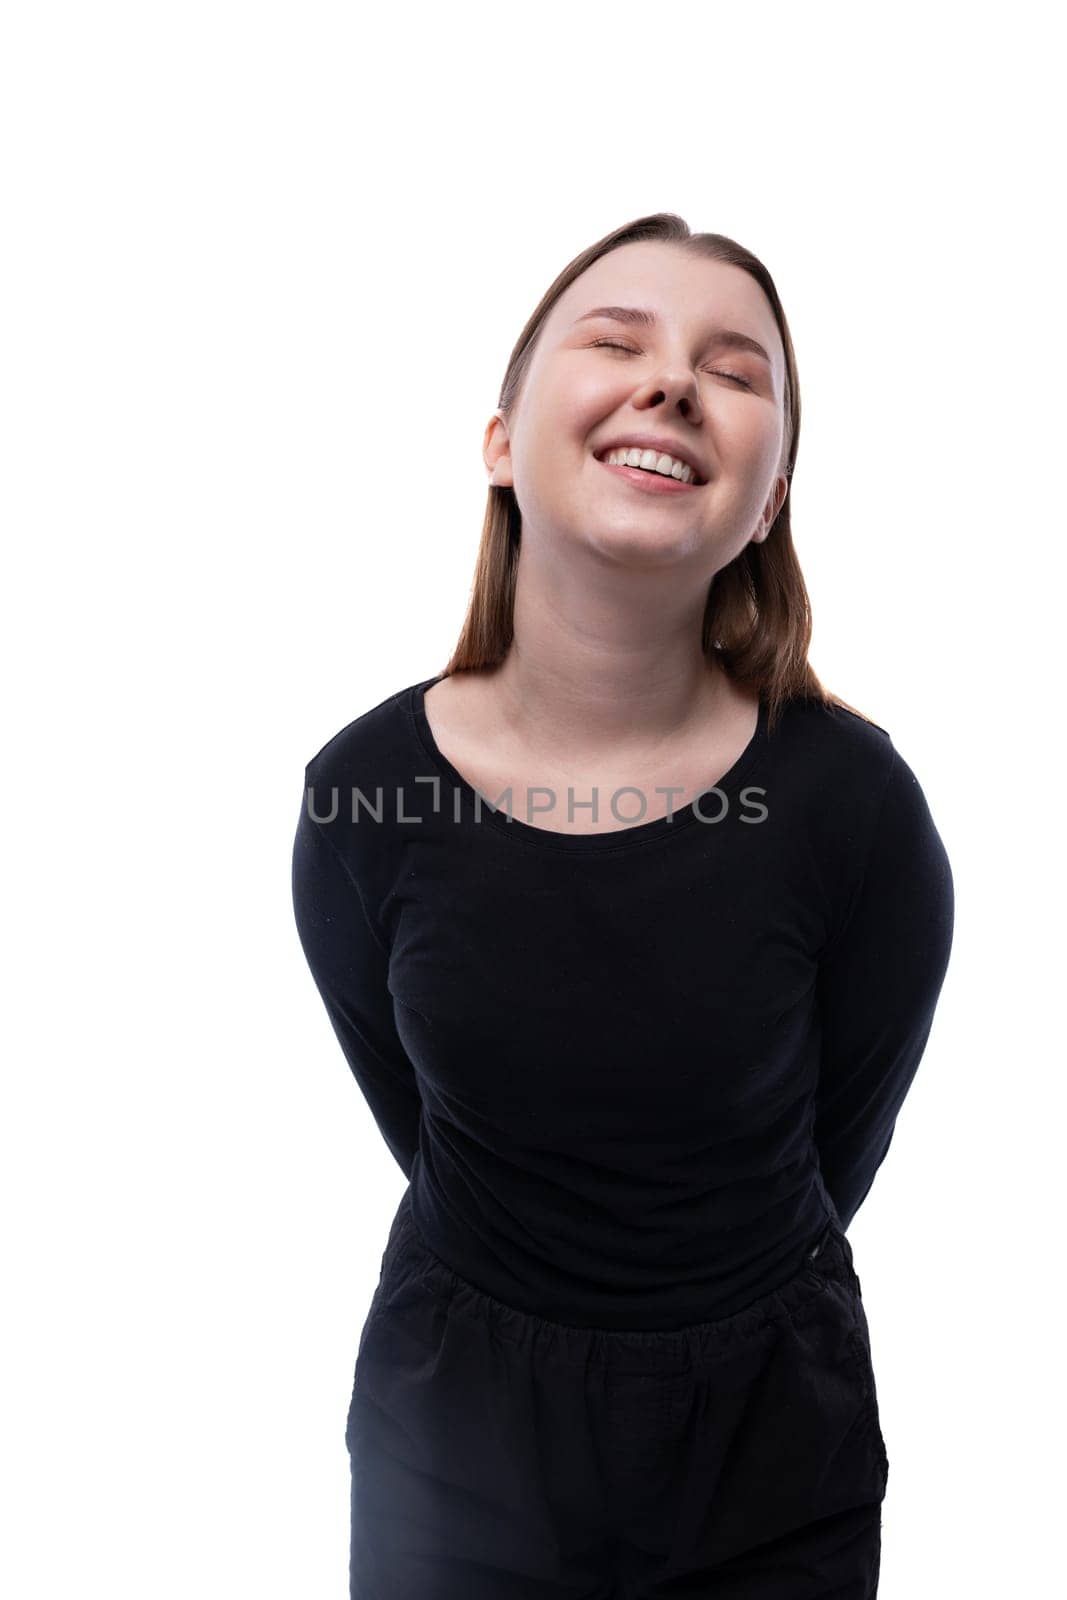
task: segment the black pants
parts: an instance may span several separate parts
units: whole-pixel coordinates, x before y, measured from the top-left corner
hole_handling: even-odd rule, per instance
[[[413,1226],[406,1193],[392,1226],[379,1284],[361,1338],[346,1432],[352,1467],[351,1600],[551,1600],[865,1600],[876,1595],[888,1464],[880,1426],[868,1328],[850,1247],[836,1220],[829,1222],[798,1274],[784,1286],[725,1319],[665,1332],[616,1332],[563,1326],[503,1305],[463,1280],[426,1249]]]

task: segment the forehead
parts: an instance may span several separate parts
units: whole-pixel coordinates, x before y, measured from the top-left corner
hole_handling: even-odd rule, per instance
[[[662,241],[645,241],[621,247],[598,260],[565,290],[546,321],[544,333],[553,344],[568,335],[585,312],[606,304],[639,307],[654,311],[662,328],[688,336],[697,336],[713,327],[725,327],[749,334],[765,347],[777,372],[784,372],[784,352],[773,312],[760,285],[746,271],[731,264],[695,255]]]

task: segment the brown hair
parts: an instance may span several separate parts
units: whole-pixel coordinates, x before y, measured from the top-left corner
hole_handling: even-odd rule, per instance
[[[812,627],[810,602],[791,534],[790,487],[765,541],[747,544],[735,559],[716,573],[709,588],[702,626],[702,647],[732,679],[757,689],[767,699],[769,728],[789,699],[803,698],[846,709],[871,720],[823,687],[807,659]],[[800,434],[801,407],[795,355],[785,314],[769,271],[755,255],[725,235],[692,232],[680,215],[656,212],[615,230],[576,256],[556,278],[529,319],[512,352],[500,393],[499,408],[505,421],[516,402],[547,316],[564,291],[595,261],[623,245],[640,241],[667,241],[700,256],[729,263],[748,272],[762,288],[772,308],[784,348],[786,364],[784,443],[781,467],[790,486]],[[441,676],[493,667],[503,662],[512,642],[514,590],[521,537],[521,513],[512,487],[490,485],[468,610],[458,642]]]

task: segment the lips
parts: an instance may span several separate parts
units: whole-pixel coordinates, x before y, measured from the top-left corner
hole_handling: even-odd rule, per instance
[[[707,482],[707,475],[700,462],[689,448],[674,441],[661,439],[654,436],[631,435],[626,437],[618,437],[601,446],[594,452],[597,459],[603,463],[612,451],[626,449],[652,450],[659,454],[666,454],[688,465],[694,474],[694,486],[701,486]]]
[[[603,462],[597,462],[605,467],[606,471],[630,483],[637,489],[654,496],[688,495],[697,492],[698,485],[652,470]]]

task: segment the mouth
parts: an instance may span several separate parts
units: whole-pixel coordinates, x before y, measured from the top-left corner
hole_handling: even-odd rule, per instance
[[[697,491],[707,481],[697,477],[687,483],[670,475],[644,468],[612,464],[602,458],[613,453],[609,450],[593,457],[606,471],[640,491],[657,495],[688,495]]]
[[[667,454],[670,460],[686,468],[689,474],[688,481],[674,476],[673,472],[659,473],[655,467],[640,466],[638,470],[650,476],[656,476],[681,483],[686,487],[703,487],[708,480],[702,474],[696,460],[686,453],[679,453],[678,449],[666,450],[664,446],[654,444],[652,440],[639,440],[620,441],[602,446],[594,452],[595,458],[603,465],[607,466],[610,455],[635,450],[645,453],[655,450],[658,459]]]

